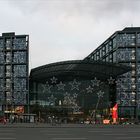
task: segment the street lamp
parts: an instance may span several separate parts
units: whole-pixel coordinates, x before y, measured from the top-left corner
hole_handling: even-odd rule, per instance
[[[100,101],[100,100],[103,96],[104,92],[101,91],[101,89],[98,93],[97,91],[98,98],[94,112],[93,117],[96,125],[96,114]]]

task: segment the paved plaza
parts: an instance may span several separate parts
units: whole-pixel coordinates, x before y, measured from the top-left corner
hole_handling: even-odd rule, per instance
[[[11,124],[7,125],[0,125],[1,126],[0,131],[0,140],[140,140],[140,125],[90,125],[72,124],[64,124],[60,126],[52,126],[48,124],[40,124],[36,125],[30,124]]]

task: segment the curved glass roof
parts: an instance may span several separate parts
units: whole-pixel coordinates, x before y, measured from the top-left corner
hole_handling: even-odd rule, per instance
[[[103,62],[99,62],[83,60],[73,60],[71,61],[65,61],[54,63],[49,64],[38,67],[31,70],[30,76],[30,80],[41,82],[45,81],[46,79],[54,76],[58,77],[64,80],[64,79],[69,80],[69,77],[73,76],[78,77],[84,79],[90,79],[94,77],[96,77],[102,80],[104,80],[110,77],[116,78],[117,76],[127,72],[131,70],[131,68],[130,67],[118,64],[107,63]]]

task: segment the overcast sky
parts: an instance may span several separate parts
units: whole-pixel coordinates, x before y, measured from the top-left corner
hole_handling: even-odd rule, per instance
[[[121,30],[126,27],[135,26],[140,26],[140,0],[0,0],[0,32],[13,32],[13,31],[17,34],[29,34],[30,38],[30,69],[42,65],[60,61],[82,59],[88,55],[103,42],[111,35],[117,30]]]

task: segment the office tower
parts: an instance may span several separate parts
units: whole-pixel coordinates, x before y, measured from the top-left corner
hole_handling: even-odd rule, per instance
[[[11,111],[12,112],[14,112],[17,106],[24,106],[26,109],[28,104],[29,86],[28,78],[29,62],[28,58],[29,52],[29,36],[27,35],[15,35],[15,33],[13,32],[11,33],[3,33],[1,37],[0,35],[0,106],[0,111],[7,113]]]

